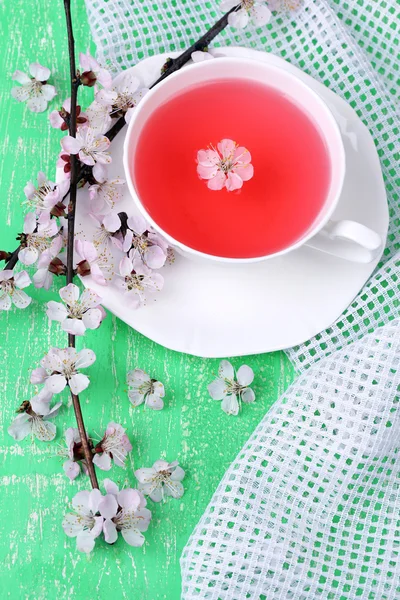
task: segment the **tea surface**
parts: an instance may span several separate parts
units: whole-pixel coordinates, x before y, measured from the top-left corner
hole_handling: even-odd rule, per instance
[[[148,212],[162,229],[191,248],[213,255],[235,258],[248,258],[271,254],[283,249],[300,239],[316,219],[325,201],[330,179],[330,160],[322,137],[310,118],[291,101],[271,87],[251,81],[238,85],[236,80],[225,80],[193,87],[171,99],[155,111],[144,126],[139,138],[135,160],[134,175],[139,195]],[[225,189],[217,191],[208,189],[206,181],[199,178],[196,169],[197,151],[215,145],[223,138],[230,138],[250,151],[254,168],[254,178],[245,182],[241,190],[229,192]]]

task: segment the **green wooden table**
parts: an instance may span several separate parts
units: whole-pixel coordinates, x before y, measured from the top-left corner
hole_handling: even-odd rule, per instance
[[[90,557],[77,553],[74,541],[63,534],[61,522],[70,500],[79,489],[89,489],[88,479],[82,476],[71,484],[62,471],[62,459],[56,453],[64,446],[63,433],[67,427],[75,425],[73,410],[67,407],[68,393],[63,396],[65,406],[57,421],[58,434],[55,441],[48,444],[27,440],[17,444],[6,432],[18,404],[32,396],[29,374],[50,346],[64,347],[66,339],[55,322],[49,324],[44,311],[44,302],[57,297],[55,291],[47,293],[30,287],[33,303],[27,310],[0,314],[0,388],[3,407],[0,437],[1,460],[0,489],[1,505],[0,598],[43,600],[130,598],[141,600],[178,599],[180,594],[179,557],[190,533],[206,507],[221,477],[259,421],[293,378],[292,367],[283,352],[250,357],[245,360],[255,371],[256,404],[245,408],[238,418],[228,417],[208,395],[206,386],[213,378],[220,361],[197,358],[169,351],[138,334],[110,314],[100,329],[86,337],[86,344],[96,352],[97,360],[90,370],[91,386],[81,397],[87,428],[91,434],[98,437],[109,421],[114,420],[126,426],[134,448],[126,471],[115,467],[108,473],[100,472],[100,480],[107,476],[121,484],[135,485],[133,469],[151,465],[158,458],[177,459],[186,470],[185,494],[181,500],[170,500],[165,504],[149,503],[154,515],[143,548],[130,548],[121,538],[113,547],[99,541]],[[1,249],[13,249],[25,212],[23,186],[42,169],[54,178],[54,162],[59,150],[59,134],[49,126],[48,113],[35,115],[10,98],[11,74],[16,69],[26,70],[28,63],[36,60],[52,69],[59,96],[50,104],[50,110],[58,106],[69,94],[66,84],[68,69],[67,48],[62,1],[40,0],[28,3],[17,0],[6,0],[0,4],[0,128],[1,140],[0,183]],[[161,413],[130,406],[126,392],[126,372],[136,367],[144,368],[166,385],[166,407]],[[77,49],[86,51],[90,37],[83,0],[77,0],[74,12]],[[237,357],[232,363],[238,367],[243,361]]]

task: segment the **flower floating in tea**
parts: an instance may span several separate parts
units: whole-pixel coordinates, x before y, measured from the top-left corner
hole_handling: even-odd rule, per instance
[[[243,182],[251,179],[254,173],[254,169],[251,163],[251,156],[249,151],[244,147],[240,146],[230,139],[223,139],[218,143],[216,149],[212,145],[207,149],[199,150],[197,156],[197,172],[201,179],[207,180],[207,185],[210,190],[220,190],[225,187],[228,191],[233,191],[242,188]]]

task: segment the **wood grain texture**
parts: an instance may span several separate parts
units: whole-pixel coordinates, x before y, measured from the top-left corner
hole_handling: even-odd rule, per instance
[[[17,405],[34,394],[29,381],[30,372],[52,345],[66,345],[66,336],[61,333],[57,323],[48,324],[43,302],[56,297],[55,291],[48,293],[29,288],[34,302],[23,312],[14,310],[0,315],[0,392],[3,406],[0,435],[0,493],[1,503],[0,598],[37,600],[132,598],[141,600],[178,599],[180,595],[179,555],[224,472],[264,414],[293,378],[291,365],[283,353],[254,356],[245,360],[256,372],[254,388],[258,401],[252,406],[246,406],[239,418],[227,417],[208,395],[207,386],[216,372],[219,361],[202,359],[168,351],[137,333],[109,314],[101,329],[85,337],[85,343],[95,351],[98,360],[90,370],[91,386],[80,396],[86,424],[91,435],[98,438],[109,421],[114,420],[126,426],[134,448],[126,471],[115,467],[107,474],[100,472],[100,482],[107,475],[120,484],[136,484],[132,469],[150,465],[158,458],[177,459],[188,473],[184,482],[186,493],[180,501],[171,500],[162,506],[148,502],[154,515],[142,549],[131,548],[121,539],[112,547],[100,541],[90,558],[76,552],[74,540],[65,537],[61,527],[62,518],[77,490],[88,488],[88,478],[81,477],[71,484],[62,471],[63,459],[56,455],[63,446],[63,430],[76,424],[66,391],[63,397],[65,406],[57,420],[58,438],[50,444],[26,440],[18,445],[6,432]],[[33,115],[10,98],[11,74],[17,68],[25,70],[29,62],[38,61],[53,69],[53,80],[59,93],[49,109],[57,107],[67,95],[68,61],[62,1],[40,0],[30,3],[19,0],[4,0],[0,4],[0,127],[1,141],[0,182],[1,249],[13,250],[16,235],[22,228],[24,185],[41,169],[54,176],[54,160],[59,149],[59,134],[49,127],[48,113]],[[126,372],[136,367],[143,368],[166,385],[166,409],[159,413],[130,406],[126,392]],[[78,0],[74,6],[74,14],[77,48],[85,51],[89,43],[89,32],[83,0]],[[233,359],[235,367],[243,363],[242,359]]]

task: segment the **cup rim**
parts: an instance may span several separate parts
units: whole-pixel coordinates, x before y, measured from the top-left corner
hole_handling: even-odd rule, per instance
[[[178,248],[182,253],[216,263],[229,264],[248,264],[255,263],[285,255],[299,248],[305,244],[320,231],[327,224],[336,208],[342,192],[345,175],[345,151],[339,126],[329,107],[319,94],[296,75],[278,66],[260,62],[250,58],[220,56],[211,61],[205,61],[186,65],[159,83],[146,94],[133,113],[128,126],[123,148],[123,164],[129,191],[136,206],[146,220],[168,243],[173,248]],[[183,78],[188,70],[207,70],[214,61],[222,61],[244,65],[256,62],[266,71],[276,71],[283,72],[291,79],[295,80],[297,85],[303,88],[323,109],[328,120],[337,137],[340,154],[338,158],[339,181],[335,199],[331,203],[326,212],[316,226],[311,226],[310,231],[296,242],[285,248],[273,253],[252,257],[225,257],[206,253],[186,245],[167,233],[151,216],[142,203],[134,185],[129,162],[129,149],[130,141],[137,119],[142,111],[155,94],[159,94],[163,87],[172,80]],[[236,79],[242,79],[238,75]]]

